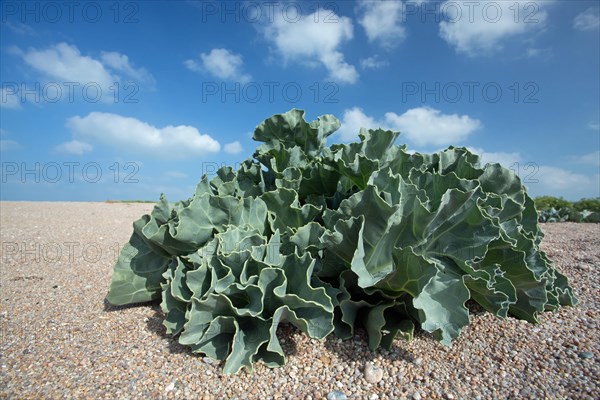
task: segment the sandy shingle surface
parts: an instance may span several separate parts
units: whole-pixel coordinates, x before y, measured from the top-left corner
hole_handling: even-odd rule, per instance
[[[512,319],[501,320],[475,309],[471,316],[472,322],[450,350],[423,334],[418,334],[413,342],[396,341],[392,351],[369,352],[363,333],[344,343],[332,337],[323,342],[309,339],[297,330],[286,326],[279,331],[288,359],[286,367],[270,369],[258,364],[252,373],[244,371],[234,376],[222,375],[220,366],[191,353],[165,334],[158,304],[117,309],[104,303],[118,249],[129,239],[132,221],[151,210],[152,204],[1,202],[0,207],[0,291],[0,398],[102,398],[323,399],[337,390],[339,398],[392,399],[462,398],[466,399],[515,398],[600,398],[600,224],[545,224],[543,248],[555,262],[556,267],[568,275],[580,301],[579,306],[541,315],[539,326]],[[367,383],[363,369],[369,361],[383,370],[383,379],[377,384]]]

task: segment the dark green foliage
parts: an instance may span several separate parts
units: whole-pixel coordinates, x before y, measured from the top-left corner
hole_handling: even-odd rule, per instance
[[[535,206],[538,211],[553,208],[555,209],[568,208],[572,206],[572,203],[566,200],[561,197],[545,196],[539,196],[534,199]]]
[[[596,197],[598,198],[584,198],[580,200],[573,203],[573,208],[578,211],[582,211],[587,210],[593,212],[600,212],[600,197]]]

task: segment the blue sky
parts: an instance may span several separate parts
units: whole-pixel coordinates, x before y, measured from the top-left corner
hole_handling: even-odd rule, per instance
[[[251,155],[256,145],[250,137],[256,125],[271,115],[295,108],[305,109],[310,119],[330,112],[343,122],[341,130],[330,138],[329,143],[355,140],[360,127],[401,130],[400,142],[417,151],[432,152],[451,145],[466,146],[483,156],[484,163],[497,161],[519,173],[532,196],[548,194],[573,199],[600,196],[600,51],[598,1],[427,1],[295,2],[132,1],[122,2],[1,2],[0,89],[2,181],[0,199],[98,201],[110,199],[156,199],[164,192],[172,201],[189,197],[202,174],[212,172],[222,165],[235,165]]]

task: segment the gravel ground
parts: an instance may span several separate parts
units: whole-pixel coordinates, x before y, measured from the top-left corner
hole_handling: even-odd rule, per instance
[[[341,342],[332,336],[323,342],[309,339],[295,328],[284,326],[279,330],[288,359],[286,367],[271,369],[257,364],[251,374],[245,370],[235,376],[223,375],[219,365],[192,354],[164,333],[159,305],[119,308],[108,306],[104,302],[119,247],[129,239],[132,221],[151,210],[152,204],[57,203],[1,202],[0,207],[1,238],[0,305],[0,398],[103,398],[298,399],[349,398],[372,399],[411,399],[600,398],[600,224],[559,223],[542,225],[547,235],[542,245],[559,269],[568,275],[580,301],[579,306],[543,314],[537,326],[511,318],[504,321],[474,309],[471,322],[450,350],[420,332],[412,343],[397,340],[391,351],[369,352],[363,332],[352,340]]]

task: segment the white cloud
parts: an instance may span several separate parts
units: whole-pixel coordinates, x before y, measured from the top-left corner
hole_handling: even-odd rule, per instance
[[[361,67],[364,69],[378,69],[389,65],[389,61],[379,59],[379,57],[375,56],[371,56],[373,57],[368,57],[364,59],[361,59],[360,64],[361,62]]]
[[[534,195],[546,195],[561,196],[571,199],[577,199],[583,197],[597,197],[600,190],[600,175],[589,176],[571,172],[571,171],[552,166],[540,166],[537,170],[533,169],[529,174],[522,174],[521,178],[523,179],[524,183]]]
[[[72,140],[61,144],[55,147],[55,151],[56,150],[63,153],[78,155],[82,155],[85,153],[92,151],[93,147],[90,144],[76,140]]]
[[[329,71],[329,79],[343,83],[355,83],[358,79],[359,75],[354,66],[347,63],[340,48],[343,43],[353,38],[353,27],[351,19],[347,17],[341,17],[330,11],[319,9],[314,14],[302,16],[296,21],[284,19],[282,13],[278,12],[272,22],[264,31],[265,38],[274,44],[278,53],[282,56],[284,62],[297,61],[309,66],[322,65]]]
[[[0,139],[0,151],[4,152],[13,149],[18,148],[20,147],[19,143],[13,140],[4,139]]]
[[[70,129],[76,140],[83,140],[100,143],[124,151],[135,151],[159,158],[170,159],[193,157],[220,151],[220,144],[209,135],[201,134],[195,127],[183,125],[175,126],[170,125],[162,128],[158,128],[137,119],[110,113],[93,112],[84,117],[77,116],[69,118],[66,125]]]
[[[19,95],[3,87],[0,91],[0,108],[15,109],[21,109],[20,97]]]
[[[345,110],[342,119],[342,123],[340,129],[336,132],[343,141],[353,141],[358,139],[358,134],[361,128],[370,129],[376,129],[379,127],[386,129],[383,125],[375,121],[375,119],[366,115],[359,107],[353,107],[353,108]]]
[[[184,66],[189,69],[195,72],[200,72],[202,71],[202,67],[195,61],[191,59],[189,59],[184,61]]]
[[[21,35],[35,35],[35,30],[30,26],[23,23],[18,22],[14,23],[8,20],[4,21],[3,22],[4,27],[5,26],[14,32]]]
[[[386,121],[396,130],[398,130],[414,143],[419,146],[430,145],[434,145],[438,146],[452,144],[458,144],[469,136],[473,132],[481,127],[481,122],[466,115],[450,114],[442,114],[441,111],[428,107],[420,107],[411,109],[400,115],[390,112],[385,114]]]
[[[64,43],[60,43],[44,50],[30,49],[22,53],[23,60],[31,67],[43,73],[49,77],[67,82],[76,82],[83,83],[96,82],[102,87],[107,87],[116,81],[116,77],[111,74],[104,66],[101,62],[88,56],[83,56],[77,47]]]
[[[63,42],[56,44],[45,49],[38,49],[30,48],[26,51],[13,47],[9,51],[21,57],[26,64],[43,75],[44,79],[55,80],[61,85],[74,82],[82,86],[92,84],[97,84],[102,91],[102,99],[106,101],[113,101],[113,91],[109,88],[115,83],[121,81],[120,73],[144,83],[153,84],[154,78],[143,68],[134,68],[126,55],[115,52],[102,52],[100,60],[82,54],[77,47]]]
[[[600,27],[600,7],[590,7],[576,16],[573,21],[573,25],[574,29],[581,31],[589,31],[598,30]]]
[[[203,70],[220,79],[233,81],[237,81],[241,83],[248,83],[251,79],[251,75],[242,72],[243,62],[242,55],[233,53],[229,50],[222,48],[216,48],[207,53],[201,53],[200,57],[202,65],[191,59],[184,61],[184,65],[189,69],[193,71],[199,72]]]
[[[379,128],[400,131],[403,136],[419,147],[428,145],[441,146],[451,144],[458,144],[469,136],[473,132],[481,127],[481,122],[466,115],[450,114],[444,114],[440,111],[429,107],[422,107],[410,109],[400,115],[393,112],[387,112],[382,121],[378,121],[374,118],[366,115],[358,106],[344,111],[341,127],[339,131],[342,140],[352,140],[356,139],[360,128],[374,129]]]
[[[480,165],[484,166],[489,163],[500,163],[503,167],[509,168],[516,163],[520,162],[522,158],[519,152],[492,152],[486,151],[481,148],[467,147],[470,151],[480,156]]]
[[[135,68],[130,61],[128,56],[117,52],[102,52],[101,55],[102,62],[107,66],[115,70],[123,73],[131,78],[141,82],[147,82],[153,84],[154,80],[153,76],[144,68]]]
[[[233,141],[235,142],[228,143],[224,145],[224,151],[229,154],[238,154],[242,152],[243,148],[240,142],[238,141]]]
[[[553,55],[552,49],[548,48],[528,48],[525,53],[526,57],[531,58],[535,57],[548,58],[552,57],[552,53]]]
[[[547,12],[543,9],[544,3],[536,3],[535,12],[531,12],[528,0],[516,0],[509,2],[492,2],[480,3],[474,2],[469,6],[462,2],[446,1],[439,7],[447,20],[440,22],[439,29],[440,36],[451,45],[455,47],[457,51],[472,56],[491,54],[502,49],[503,42],[507,39],[526,34],[530,34],[543,28],[547,18]],[[516,12],[517,8],[519,10],[518,18]]]
[[[594,130],[600,130],[600,125],[599,123],[589,122],[587,125],[588,128]]]
[[[579,156],[575,156],[571,158],[579,164],[589,165],[597,167],[600,167],[600,151],[597,151]]]
[[[362,0],[359,4],[358,10],[364,14],[358,19],[360,24],[365,30],[367,37],[370,42],[377,42],[384,47],[391,48],[395,46],[406,37],[405,28],[401,25],[403,13],[403,2],[399,0],[376,1],[370,0]]]

